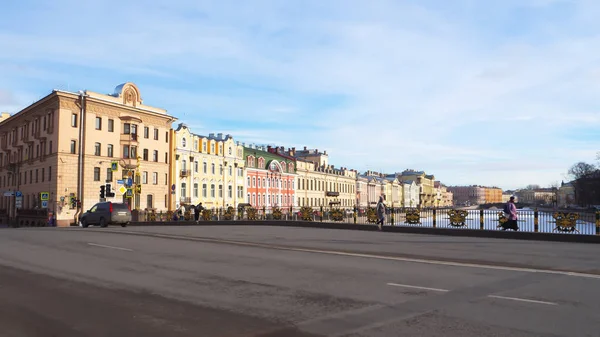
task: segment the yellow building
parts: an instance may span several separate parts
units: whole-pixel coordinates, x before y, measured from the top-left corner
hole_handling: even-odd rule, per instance
[[[175,209],[179,205],[196,205],[201,202],[205,208],[211,209],[232,206],[236,207],[241,203],[246,203],[244,191],[244,169],[243,146],[235,141],[231,135],[215,134],[211,133],[207,136],[193,134],[185,124],[179,124],[174,131],[173,169],[174,173],[174,196],[171,207]]]
[[[485,191],[485,203],[489,204],[494,203],[501,203],[503,202],[502,193],[503,193],[501,189],[496,187],[484,187]]]
[[[398,179],[403,182],[409,182],[414,181],[419,188],[420,199],[419,200],[419,207],[436,207],[437,193],[435,190],[435,179],[434,175],[428,175],[422,171],[406,170],[401,173],[397,175]]]

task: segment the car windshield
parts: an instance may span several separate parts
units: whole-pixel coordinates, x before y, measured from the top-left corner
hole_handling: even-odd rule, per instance
[[[128,206],[127,204],[119,203],[114,203],[113,206],[114,209],[123,210],[128,210]]]

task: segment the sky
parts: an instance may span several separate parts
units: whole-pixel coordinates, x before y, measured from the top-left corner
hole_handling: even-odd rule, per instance
[[[326,150],[331,164],[366,171],[400,172],[406,169],[422,170],[448,185],[482,185],[513,189],[532,184],[547,186],[568,179],[567,171],[576,161],[595,163],[600,146],[600,24],[600,1],[594,0],[411,0],[309,0],[301,1],[279,0],[230,1],[179,0],[85,2],[69,0],[38,1],[24,0],[3,3],[0,24],[0,111],[15,113],[55,89],[111,93],[118,84],[132,81],[139,87],[145,104],[164,108],[197,134],[228,133],[241,142]]]

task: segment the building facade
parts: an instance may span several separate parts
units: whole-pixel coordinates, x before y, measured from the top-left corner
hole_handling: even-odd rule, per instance
[[[180,205],[195,205],[202,203],[204,208],[211,209],[224,208],[246,202],[244,194],[244,169],[243,146],[236,143],[231,135],[216,134],[212,133],[207,136],[200,135],[192,133],[188,126],[180,123],[175,130],[173,159],[175,194],[173,207],[177,208]]]
[[[420,203],[420,189],[414,181],[410,180],[405,180],[407,181],[402,182],[403,197],[402,202],[402,207],[410,208],[417,207]]]
[[[474,185],[472,186],[454,186],[448,187],[448,191],[452,192],[454,200],[454,205],[459,206],[471,206],[485,204],[486,202],[486,191],[484,187]]]
[[[575,193],[575,189],[572,182],[565,183],[561,181],[561,185],[558,189],[557,196],[558,207],[568,207],[576,205]]]
[[[401,173],[396,174],[399,180],[403,182],[408,181],[414,181],[419,188],[419,194],[420,194],[418,206],[423,207],[436,207],[437,194],[434,185],[435,179],[434,175],[427,175],[424,171],[406,170]]]
[[[78,93],[56,90],[13,116],[3,119],[0,123],[1,154],[0,171],[1,189],[7,192],[0,202],[0,208],[13,220],[44,210],[51,211],[59,226],[67,226],[75,221],[81,213],[99,201],[110,200],[128,203],[132,209],[147,209],[166,210],[170,198],[168,191],[170,156],[170,138],[169,131],[175,118],[167,114],[166,110],[143,104],[139,88],[134,83],[125,83],[116,87],[112,94],[102,94],[86,90]],[[126,186],[130,189],[123,194],[118,188]],[[101,187],[106,192],[103,199]]]
[[[489,204],[498,203],[502,203],[502,189],[501,189],[497,187],[484,187],[485,189],[485,203]]]
[[[283,208],[294,207],[296,200],[296,161],[292,158],[287,158],[274,153],[269,152],[267,147],[250,145],[243,147],[243,155],[245,160],[247,201],[252,207],[270,209],[274,207]]]

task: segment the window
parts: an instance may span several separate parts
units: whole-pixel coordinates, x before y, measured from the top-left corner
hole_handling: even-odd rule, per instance
[[[153,152],[153,160],[154,162],[158,162],[158,152],[159,151],[155,150]]]
[[[153,184],[156,185],[158,184],[158,172],[153,172]]]
[[[108,119],[108,132],[114,132],[114,120],[112,119]]]
[[[256,187],[256,179],[254,176],[252,179],[252,187]]]
[[[52,175],[52,167],[50,167],[52,166],[48,167],[48,181],[51,181]]]
[[[247,179],[247,183],[248,187],[251,187],[251,179],[249,176]]]
[[[229,155],[232,155],[232,149],[233,148],[229,147],[228,152]]]
[[[154,140],[158,140],[159,136],[159,130],[156,128],[154,128]]]
[[[130,134],[131,132],[131,124],[129,123],[124,123],[123,128],[123,134]]]
[[[78,117],[76,113],[72,113],[71,118],[71,126],[73,127],[77,127],[77,121]]]
[[[45,168],[42,168],[41,171],[41,177],[43,183],[45,180]]]
[[[203,184],[202,187],[202,195],[205,199],[207,196],[207,184]]]
[[[221,185],[220,184],[218,188],[219,190],[219,198],[223,198],[223,186]]]
[[[131,124],[131,134],[136,135],[137,135],[137,125],[135,124]]]
[[[233,174],[233,167],[231,166],[229,166],[229,176],[232,176]]]
[[[153,195],[149,194],[147,196],[147,207],[148,209],[152,209],[154,208],[153,205]]]
[[[168,163],[168,152],[165,152],[165,163]]]
[[[228,198],[230,198],[231,199],[233,195],[233,192],[232,187],[230,184],[228,187]]]
[[[148,173],[147,171],[143,171],[142,174],[142,184],[147,184],[148,182]]]
[[[220,175],[223,175],[224,173],[223,165],[221,164],[220,163],[219,168]]]
[[[181,197],[184,198],[186,197],[186,183],[182,183],[181,186]]]
[[[76,152],[76,140],[71,140],[70,145],[70,152],[73,154],[77,153]]]
[[[194,151],[197,151],[198,149],[198,140],[194,140]]]
[[[37,168],[35,173],[36,179],[36,183],[40,182],[39,181],[39,177],[38,173],[39,175],[39,171]],[[20,175],[19,176],[20,178]]]
[[[215,198],[215,185],[213,184],[211,184],[211,198]]]
[[[207,171],[207,163],[205,162],[203,162],[203,173],[205,173],[206,175]]]
[[[251,196],[249,192],[247,195],[248,203],[251,203]]]
[[[215,145],[213,142],[211,145],[211,153],[215,153]]]
[[[113,178],[113,172],[111,168],[109,168],[111,167],[107,168],[106,173],[107,171],[107,176],[106,181],[108,182],[112,182]]]
[[[144,161],[148,161],[148,149],[143,149],[143,159]]]
[[[167,132],[169,131],[165,132],[165,142],[168,143],[169,139],[169,132]]]
[[[207,146],[206,142],[203,141],[203,152],[206,152],[207,150]]]
[[[144,127],[144,138],[147,139],[149,138],[149,127]]]
[[[211,171],[214,176],[215,173],[215,165],[213,162],[211,165]]]
[[[102,118],[100,117],[96,117],[95,120],[95,129],[97,130],[101,130],[102,128]]]
[[[198,161],[195,161],[194,164],[194,172],[197,173],[198,173],[199,165]]]
[[[109,157],[113,157],[113,146],[112,144],[108,144],[107,147],[107,156]]]
[[[261,187],[261,179],[259,178],[257,183],[259,188]]]
[[[130,153],[130,149],[129,145],[123,145],[122,157],[125,158],[129,158]]]
[[[165,183],[163,184],[168,185],[168,175],[169,174],[165,173],[165,181],[164,179]]]
[[[101,156],[101,144],[97,142],[95,144],[94,150],[95,148],[94,152],[95,156]]]
[[[52,141],[49,141],[49,146],[48,153],[51,154],[52,154],[53,149],[53,145]]]
[[[98,167],[94,167],[94,181],[100,181],[100,168]]]
[[[131,146],[131,157],[132,159],[136,159],[137,157],[137,146]]]
[[[194,198],[198,198],[198,183],[194,183],[193,192],[193,194]]]

